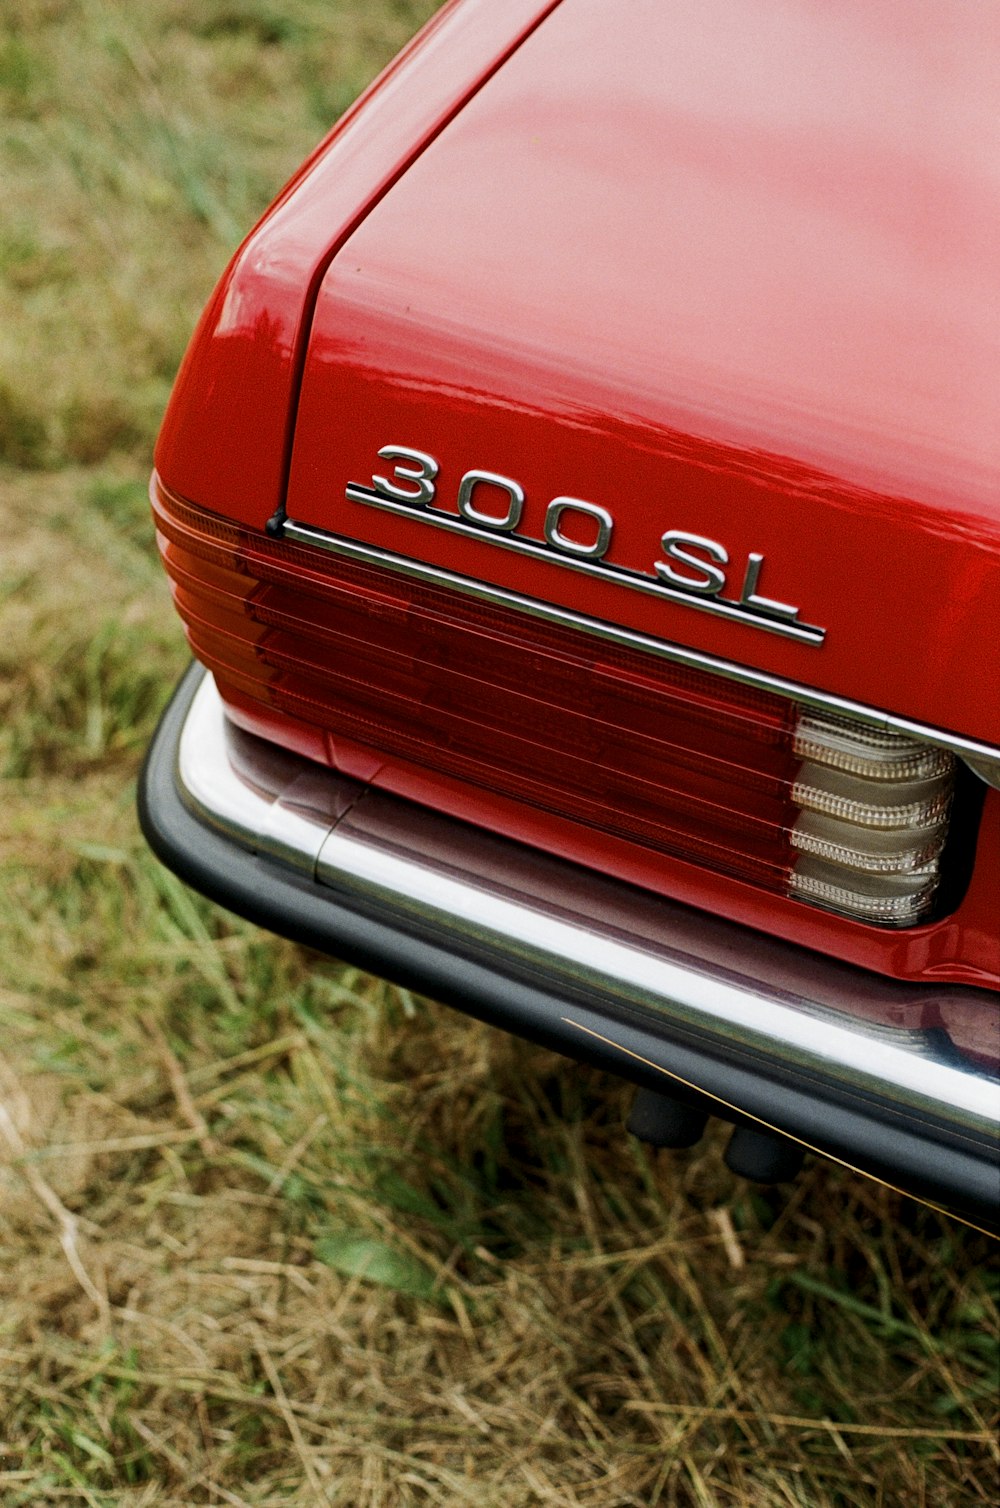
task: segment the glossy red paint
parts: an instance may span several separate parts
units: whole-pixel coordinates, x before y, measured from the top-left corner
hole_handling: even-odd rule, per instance
[[[332,256],[358,223],[457,111],[557,0],[455,0],[443,8],[347,113],[288,186],[236,254],[205,309],[177,378],[155,452],[159,473],[181,494],[259,527],[283,502],[291,431],[305,342],[317,288]]]
[[[987,641],[982,626],[1000,622],[1000,431],[993,388],[1000,360],[1000,303],[995,296],[995,250],[1000,241],[996,96],[987,54],[990,8],[923,6],[913,28],[898,5],[761,7],[751,4],[606,6],[601,0],[567,0],[468,105],[343,246],[321,287],[305,371],[287,506],[290,516],[948,729],[1000,743],[1000,634]],[[547,501],[564,493],[605,506],[616,520],[609,560],[650,572],[664,529],[682,529],[721,542],[735,564],[757,550],[767,557],[760,587],[829,631],[820,650],[721,620],[345,501],[346,481],[369,482],[383,444],[415,446],[438,459],[445,507],[469,467],[513,476],[527,491],[522,532],[539,539]]]
[[[995,94],[987,75],[997,27],[986,6],[794,3],[772,7],[718,0],[700,6],[567,0],[557,7],[464,0],[375,89],[239,254],[209,307],[176,388],[156,457],[166,483],[186,498],[258,529],[282,502],[292,419],[296,424],[286,507],[298,519],[963,734],[999,743],[1000,457],[992,387],[1000,348],[1000,312],[994,291],[998,214]],[[1000,793],[987,795],[974,880],[953,917],[896,935],[844,920],[553,819],[398,761],[376,765],[363,746],[317,740],[316,729],[251,701],[233,687],[223,690],[238,722],[345,768],[367,771],[390,789],[751,925],[901,978],[998,984],[995,883],[1000,865]],[[668,527],[721,540],[734,562],[757,550],[767,557],[760,588],[829,630],[821,649],[768,634],[346,501],[347,481],[368,482],[383,444],[417,446],[441,462],[442,498],[474,466],[515,477],[527,491],[523,531],[538,538],[547,500],[566,493],[608,507],[616,522],[610,560],[649,571]],[[297,373],[316,300],[297,413]]]

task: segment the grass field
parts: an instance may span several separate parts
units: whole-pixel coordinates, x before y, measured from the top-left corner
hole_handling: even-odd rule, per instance
[[[790,1191],[758,1193],[725,1171],[718,1136],[690,1154],[651,1155],[623,1135],[624,1089],[373,979],[265,936],[190,894],[145,851],[132,810],[138,761],[187,653],[154,552],[145,491],[155,429],[190,328],[230,250],[315,139],[430,10],[433,0],[5,0],[0,13],[0,775],[0,1504],[17,1505],[496,1505],[960,1508],[997,1501],[997,1250],[983,1237],[843,1171],[814,1163]]]

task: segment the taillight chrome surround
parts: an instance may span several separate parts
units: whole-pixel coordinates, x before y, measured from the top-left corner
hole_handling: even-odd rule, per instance
[[[932,914],[948,824],[958,751],[989,761],[994,751],[610,625],[285,519],[281,539],[238,526],[174,497],[157,482],[152,489],[163,555],[193,648],[222,683],[348,741],[510,797],[544,811],[858,920],[887,927],[911,926]]]

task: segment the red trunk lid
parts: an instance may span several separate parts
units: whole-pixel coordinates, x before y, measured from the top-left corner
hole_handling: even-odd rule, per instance
[[[319,290],[297,418],[286,512],[301,522],[985,741],[1000,741],[997,623],[1000,619],[1000,434],[994,389],[1000,336],[994,269],[999,231],[996,16],[990,8],[891,4],[691,5],[564,0],[405,172],[339,250]],[[525,492],[514,538],[543,543],[536,553],[496,547],[502,531],[431,528],[417,510],[386,511],[346,497],[346,486],[393,474],[384,446],[415,448],[436,462],[434,507],[456,519],[460,479],[473,469],[501,474]],[[622,570],[656,581],[665,531],[695,536],[725,553],[723,599],[739,600],[749,558],[759,555],[755,593],[798,608],[800,620],[826,631],[822,642],[770,631],[751,617],[693,610],[699,602],[637,590]],[[543,548],[550,500],[569,496],[602,509],[612,524],[605,557],[584,573]],[[473,505],[496,519],[505,513],[511,492],[484,485]],[[569,511],[564,532],[585,544],[599,525]],[[701,570],[674,564],[676,573],[703,582]],[[720,562],[704,543],[687,553]]]

